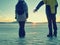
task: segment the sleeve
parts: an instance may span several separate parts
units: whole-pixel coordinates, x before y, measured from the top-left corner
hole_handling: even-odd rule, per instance
[[[26,3],[25,2],[25,6],[24,9],[25,7],[26,18],[28,18],[28,7]]]
[[[28,18],[28,5],[27,7],[26,18]]]
[[[17,19],[17,15],[16,8],[15,6],[15,19]]]
[[[40,1],[38,5],[36,7],[35,11],[36,11],[45,3],[42,1]]]

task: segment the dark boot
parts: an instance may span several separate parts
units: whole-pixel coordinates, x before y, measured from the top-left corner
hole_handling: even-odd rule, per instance
[[[49,30],[49,35],[48,33],[47,37],[53,37],[52,32],[52,30]]]
[[[48,34],[47,37],[54,37],[52,35]]]
[[[57,37],[57,30],[54,30],[54,36]]]
[[[24,38],[25,36],[25,32],[26,31],[23,30],[19,31],[19,36],[20,38]]]

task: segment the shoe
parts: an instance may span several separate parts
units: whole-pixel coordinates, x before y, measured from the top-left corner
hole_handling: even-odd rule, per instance
[[[20,38],[25,38],[25,35],[19,35]]]
[[[20,38],[24,38],[25,36],[25,31],[19,31],[19,36]]]
[[[56,37],[57,37],[57,30],[54,30],[54,32],[53,36]]]
[[[53,36],[48,34],[47,37],[53,37]]]
[[[52,35],[55,37],[57,37],[57,35]]]

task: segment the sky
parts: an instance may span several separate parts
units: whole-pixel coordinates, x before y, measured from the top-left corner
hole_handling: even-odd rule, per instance
[[[0,0],[0,22],[11,22],[16,21],[15,16],[15,5],[17,4],[18,0]],[[25,0],[28,6],[28,10],[29,16],[27,20],[27,22],[47,22],[47,20],[45,10],[45,5],[42,6],[38,11],[34,13],[33,11],[37,5],[41,0]],[[56,18],[57,22],[60,22],[60,5],[59,5]],[[58,4],[60,4],[60,0],[58,0]]]

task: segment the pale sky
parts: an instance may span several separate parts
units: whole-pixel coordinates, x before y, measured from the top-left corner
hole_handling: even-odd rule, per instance
[[[0,0],[0,22],[9,22],[16,21],[15,18],[15,6],[18,0]],[[47,20],[45,12],[45,5],[43,5],[35,14],[33,11],[34,9],[41,0],[25,0],[28,6],[29,18],[26,20],[29,22],[46,22]],[[58,9],[57,13],[58,12],[56,17],[58,22],[60,22],[60,5],[59,5]],[[58,4],[60,4],[60,0],[58,0]]]

